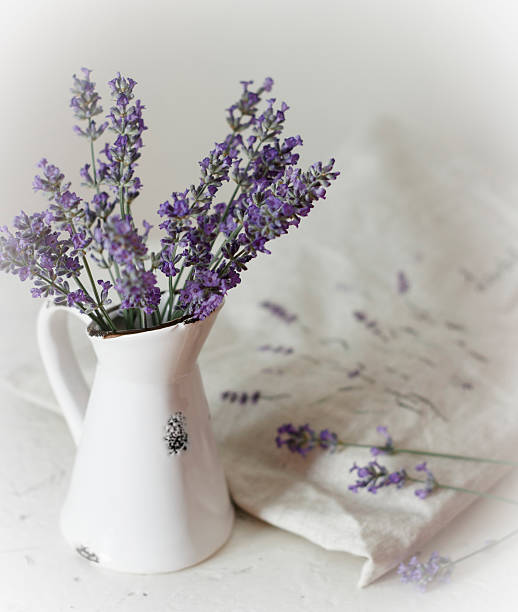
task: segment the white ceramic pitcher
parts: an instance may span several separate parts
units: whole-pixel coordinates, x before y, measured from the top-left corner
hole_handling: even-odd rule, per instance
[[[70,344],[66,318],[71,313],[90,321],[74,310],[48,303],[41,309],[38,324],[39,346],[51,385],[78,447],[68,493],[61,515],[61,529],[66,539],[80,555],[105,567],[127,572],[150,573],[174,571],[194,564],[208,557],[226,541],[232,528],[233,511],[212,431],[207,403],[197,362],[197,358],[214,322],[217,312],[202,321],[107,337],[89,337],[98,360],[92,390],[88,389]]]

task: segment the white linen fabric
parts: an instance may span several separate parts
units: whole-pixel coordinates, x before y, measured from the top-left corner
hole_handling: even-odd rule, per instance
[[[317,449],[304,458],[275,445],[276,428],[284,423],[309,424],[316,430],[328,428],[345,440],[369,444],[384,444],[375,427],[387,425],[397,447],[510,459],[518,436],[516,356],[518,282],[518,248],[514,247],[518,220],[513,194],[494,187],[488,172],[438,156],[411,140],[403,126],[384,120],[337,157],[342,176],[330,190],[327,198],[297,232],[272,244],[272,255],[255,261],[243,276],[243,286],[231,293],[199,361],[232,495],[237,505],[267,522],[303,536],[325,548],[366,557],[359,584],[364,587],[403,560],[477,498],[468,494],[439,490],[423,501],[414,495],[415,486],[389,487],[374,494],[347,490],[355,477],[349,471],[354,462],[364,466],[371,458],[368,449],[351,448],[332,454]],[[487,491],[505,472],[507,468],[436,458],[427,462],[440,483]],[[4,372],[4,384],[46,408],[57,409],[39,363],[31,362]],[[414,476],[413,467],[425,458],[400,454],[379,458],[390,470],[404,468]],[[258,402],[249,401],[254,392],[261,393]],[[78,343],[87,342],[78,331]],[[91,357],[84,346],[86,364]]]

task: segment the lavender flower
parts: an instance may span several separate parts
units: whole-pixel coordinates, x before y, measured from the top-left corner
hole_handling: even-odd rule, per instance
[[[160,302],[161,294],[155,274],[145,268],[148,250],[145,243],[147,239],[151,226],[144,221],[144,232],[141,236],[137,231],[130,216],[123,219],[118,215],[112,215],[102,226],[99,224],[93,234],[97,247],[98,252],[106,252],[107,264],[115,263],[118,267],[119,277],[113,285],[121,299],[121,309],[140,308],[149,315],[155,312]]]
[[[133,264],[137,262],[142,262],[146,257],[148,250],[145,243],[151,226],[144,224],[145,232],[142,237],[134,227],[131,217],[122,218],[118,215],[113,215],[101,227],[100,223],[97,227],[99,231],[94,231],[94,238],[103,248],[107,253],[108,258],[122,266]]]
[[[400,563],[396,572],[400,575],[402,583],[414,583],[423,593],[432,582],[445,582],[449,580],[455,564],[447,557],[440,556],[438,552],[433,552],[429,558],[425,563],[420,562],[417,556],[413,556],[407,563]]]
[[[61,232],[52,230],[51,222],[53,218],[49,212],[28,215],[23,211],[14,220],[14,234],[6,227],[2,228],[0,238],[0,269],[17,275],[23,281],[30,279],[34,280],[37,289],[32,292],[35,297],[55,295],[57,293],[64,293],[68,284],[62,279],[78,276],[81,268],[77,257],[71,256],[74,250],[71,240],[62,238]]]
[[[383,426],[377,426],[376,431],[384,436],[386,441],[384,447],[371,447],[370,451],[372,455],[376,457],[381,454],[390,454],[394,452],[394,447],[392,438],[388,432],[387,427]]]
[[[221,394],[221,399],[224,401],[228,401],[231,403],[239,402],[241,404],[245,404],[249,403],[253,404],[257,404],[260,399],[261,399],[262,395],[260,391],[254,391],[253,393],[229,391],[226,391]]]
[[[42,191],[50,194],[48,199],[53,199],[55,195],[61,193],[63,180],[65,179],[64,175],[57,166],[48,163],[47,158],[42,158],[38,164],[38,167],[42,169],[43,176],[37,175],[33,181],[33,187],[34,191]],[[70,184],[67,184],[64,190],[68,188]]]
[[[143,146],[142,134],[147,128],[143,120],[142,112],[145,108],[139,99],[134,104],[130,104],[134,98],[133,90],[136,84],[133,79],[123,77],[120,73],[109,83],[114,103],[108,115],[110,128],[117,136],[112,146],[106,144],[103,151],[106,161],[99,163],[99,180],[111,186],[121,208],[121,216],[125,217],[129,212],[129,207],[133,200],[139,195],[142,184],[139,178],[135,176],[137,162],[141,155],[140,151]]]
[[[353,315],[358,322],[365,326],[365,328],[369,330],[376,336],[380,337],[385,340],[386,339],[377,321],[369,318],[365,312],[361,311],[354,311]]]
[[[78,308],[89,315],[103,331],[116,331],[115,324],[104,307],[111,303],[110,291],[116,291],[120,299],[118,323],[123,317],[126,329],[148,325],[145,315],[151,315],[155,325],[177,317],[193,320],[204,319],[221,305],[227,292],[239,284],[249,262],[260,253],[269,253],[267,242],[297,226],[318,201],[325,198],[327,188],[339,175],[333,170],[334,160],[325,165],[319,162],[304,170],[297,166],[302,139],[299,135],[282,137],[288,105],[269,97],[263,104],[263,97],[272,90],[273,80],[269,77],[256,89],[251,81],[243,81],[240,99],[227,109],[227,121],[230,131],[200,162],[200,181],[183,192],[175,192],[159,207],[162,235],[160,252],[150,254],[146,245],[150,225],[145,222],[143,232],[136,228],[130,207],[143,185],[135,173],[141,156],[143,132],[147,129],[143,117],[144,106],[135,96],[136,81],[119,73],[109,83],[112,101],[106,121],[96,122],[104,111],[89,69],[83,68],[79,75],[74,75],[70,105],[76,118],[83,124],[74,126],[75,132],[89,141],[90,159],[79,170],[83,186],[94,189],[93,197],[84,198],[73,190],[58,166],[42,159],[32,187],[49,198],[48,210],[32,215],[23,213],[16,218],[13,230],[3,228],[0,233],[0,268],[32,282],[31,294],[35,297],[52,297],[56,303]],[[156,275],[157,269],[169,279],[169,299],[163,308],[159,309],[161,296]],[[104,144],[97,159],[94,145],[108,129],[115,134],[113,141]],[[287,323],[297,318],[270,302],[265,306]],[[225,183],[235,184],[231,197],[222,202],[218,194]],[[96,278],[90,266],[92,259],[111,279]],[[329,449],[337,444],[331,434],[317,442]],[[257,401],[259,396],[242,393],[239,402]],[[83,272],[88,277],[83,284]]]
[[[319,447],[325,450],[330,450],[330,452],[335,452],[337,448],[338,444],[338,437],[336,433],[332,432],[328,429],[325,429],[320,432],[319,437]]]
[[[247,264],[260,253],[268,253],[267,242],[285,233],[307,215],[319,199],[325,198],[326,188],[338,175],[333,169],[334,160],[324,166],[320,161],[305,171],[295,167],[300,157],[294,150],[303,144],[299,135],[281,139],[287,106],[284,102],[276,107],[274,98],[267,100],[264,111],[258,112],[263,93],[271,91],[273,79],[267,79],[255,92],[251,87],[252,81],[244,81],[241,98],[229,108],[227,120],[232,132],[200,162],[202,172],[199,184],[183,192],[173,192],[171,200],[160,204],[159,214],[165,218],[160,227],[166,234],[161,240],[160,268],[163,273],[172,278],[190,268],[188,278],[175,298],[175,285],[170,285],[170,311],[175,300],[191,316],[198,319],[205,317],[221,304],[224,295],[239,283],[241,274],[247,268]],[[216,197],[222,183],[233,180],[235,188],[229,202],[216,202]],[[220,247],[214,252],[213,248],[219,241]],[[242,136],[246,130],[251,130],[247,137]]]
[[[291,347],[280,346],[280,345],[275,347],[268,344],[264,345],[263,345],[258,348],[259,351],[265,351],[272,352],[285,355],[291,355],[294,351],[295,350]]]
[[[82,68],[83,78],[73,75],[73,86],[71,90],[74,95],[70,102],[70,106],[74,109],[74,114],[78,119],[87,121],[88,125],[86,129],[82,129],[79,125],[74,126],[74,131],[79,135],[90,139],[92,142],[98,139],[104,132],[108,125],[108,122],[104,122],[98,126],[93,118],[103,112],[102,106],[99,104],[100,100],[100,96],[95,89],[95,84],[91,81],[90,76],[92,71],[86,68]]]
[[[423,462],[415,466],[415,470],[420,472],[424,472],[426,475],[425,487],[423,489],[419,489],[415,491],[415,495],[424,500],[438,485],[438,484],[432,472],[427,468],[427,462]]]
[[[156,276],[152,272],[131,264],[125,267],[121,272],[121,276],[117,280],[114,287],[122,298],[121,307],[123,309],[140,308],[147,314],[151,314],[155,312],[160,302],[161,294],[157,284]]]
[[[304,456],[317,447],[334,452],[338,444],[338,438],[336,434],[327,429],[323,430],[318,434],[307,424],[297,427],[292,424],[285,424],[277,429],[276,443],[278,448],[285,446],[292,452],[298,453]]]
[[[61,229],[65,229],[68,233],[76,251],[83,250],[90,243],[89,230],[86,220],[86,207],[81,198],[69,190],[71,183],[65,183],[64,175],[57,166],[48,163],[47,159],[43,158],[37,166],[42,169],[42,175],[36,175],[33,182],[33,189],[47,194],[51,203],[46,214],[48,220],[54,222]]]
[[[410,284],[407,277],[405,273],[401,271],[399,271],[397,275],[397,283],[398,293],[403,294],[408,292],[410,287]]]
[[[399,489],[403,487],[406,481],[407,475],[404,469],[390,473],[385,466],[380,465],[376,460],[372,460],[365,466],[359,466],[355,463],[350,469],[350,472],[357,471],[357,479],[354,485],[351,485],[347,488],[357,494],[360,489],[365,488],[371,493],[375,494],[380,488],[394,484]]]
[[[284,322],[289,324],[297,320],[297,314],[289,313],[282,305],[266,300],[260,304],[263,308],[267,309],[272,315],[278,318]]]
[[[317,446],[318,440],[316,433],[308,424],[296,428],[291,424],[286,424],[278,428],[277,433],[276,442],[278,449],[285,444],[291,452],[295,452],[305,456]]]
[[[91,311],[95,309],[95,304],[88,294],[86,294],[84,290],[80,289],[79,290],[68,293],[66,297],[68,307],[73,306],[80,305],[86,308],[87,311]]]

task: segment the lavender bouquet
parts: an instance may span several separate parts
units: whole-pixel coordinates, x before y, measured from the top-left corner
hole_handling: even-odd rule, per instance
[[[136,174],[146,128],[143,117],[144,106],[134,95],[136,82],[119,74],[109,82],[112,105],[103,122],[94,119],[104,112],[89,69],[82,69],[82,75],[73,77],[71,108],[81,124],[74,126],[74,131],[88,142],[90,160],[80,169],[81,185],[94,195],[83,197],[78,196],[59,168],[44,159],[39,162],[40,173],[34,179],[33,188],[47,196],[50,204],[45,210],[30,215],[22,211],[14,220],[12,230],[3,227],[0,234],[0,268],[32,283],[32,297],[52,298],[56,304],[77,308],[91,319],[99,332],[112,332],[147,328],[173,322],[202,320],[219,306],[227,292],[238,284],[247,264],[260,253],[269,253],[266,243],[286,232],[310,212],[316,201],[325,198],[326,189],[339,173],[333,170],[334,160],[325,165],[320,161],[304,170],[297,166],[300,155],[294,151],[303,144],[300,135],[281,139],[288,107],[284,102],[278,107],[272,97],[261,104],[264,96],[272,90],[273,80],[268,77],[258,89],[252,89],[252,81],[243,81],[241,97],[226,111],[230,133],[200,162],[201,172],[199,183],[181,192],[173,192],[170,199],[159,205],[161,249],[150,253],[147,243],[151,225],[144,221],[142,229],[136,226],[132,212],[134,202],[141,192],[142,183]],[[96,142],[111,131],[113,139],[96,150]],[[222,197],[224,183],[233,184],[226,199]]]

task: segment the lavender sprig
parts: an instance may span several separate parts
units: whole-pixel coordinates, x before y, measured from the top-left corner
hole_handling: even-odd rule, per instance
[[[424,482],[425,486],[423,489],[419,489],[415,491],[415,495],[421,498],[421,499],[425,499],[436,488],[440,486],[430,469],[427,466],[427,462],[423,462],[415,466],[415,470],[419,472],[423,472],[426,474],[426,478]]]
[[[417,483],[424,484],[424,488],[414,490],[414,494],[422,500],[426,499],[435,489],[445,489],[477,496],[514,505],[518,505],[518,500],[495,495],[493,494],[456,486],[444,484],[439,482],[431,471],[427,466],[426,462],[417,465],[413,468],[418,472],[424,472],[426,476],[425,480],[412,477],[403,469],[390,474],[387,468],[375,460],[368,463],[367,466],[359,467],[354,464],[350,471],[356,470],[360,477],[360,473],[366,479],[357,481],[355,485],[349,486],[349,489],[356,493],[362,488],[366,488],[370,493],[376,493],[379,487],[369,488],[371,478],[376,477],[384,476],[388,482],[383,481],[381,486],[386,486],[397,482],[400,489],[405,483]],[[393,482],[390,482],[392,476]]]
[[[449,581],[454,565],[450,558],[442,556],[437,552],[433,552],[427,561],[424,563],[419,560],[417,556],[411,557],[407,563],[401,563],[398,567],[397,572],[403,583],[413,583],[424,593],[432,582],[445,582]]]
[[[227,122],[233,131],[200,162],[202,173],[199,185],[181,192],[174,192],[171,200],[160,204],[159,213],[164,219],[160,227],[167,235],[161,240],[160,269],[169,279],[169,302],[161,315],[171,318],[177,307],[197,319],[205,318],[222,303],[224,295],[240,282],[241,275],[250,261],[260,253],[268,253],[267,242],[285,233],[310,212],[316,201],[325,198],[327,188],[339,174],[333,171],[334,159],[327,166],[319,162],[304,171],[296,166],[300,156],[294,150],[303,144],[299,135],[281,139],[288,105],[275,106],[275,99],[269,99],[261,113],[259,109],[263,94],[272,90],[273,80],[269,78],[256,90],[251,89],[252,81],[243,82],[242,98],[228,109]],[[216,202],[216,196],[222,184],[229,181],[236,183],[228,202]],[[187,270],[182,288],[178,283]]]
[[[378,426],[376,430],[384,436],[385,440],[385,445],[377,445],[353,442],[339,439],[338,434],[332,433],[336,440],[335,447],[340,447],[345,448],[349,447],[370,449],[371,454],[375,457],[381,454],[388,454],[392,455],[401,454],[408,454],[434,457],[483,463],[499,464],[503,465],[518,466],[518,462],[514,461],[491,458],[486,458],[446,453],[442,453],[419,449],[396,448],[386,426]],[[278,433],[288,434],[296,446],[298,428],[291,424],[286,424],[278,428]],[[319,434],[330,431],[326,429]],[[287,444],[291,450],[290,446],[286,441],[282,444]],[[309,427],[309,425],[304,425],[303,427]]]
[[[425,592],[431,584],[449,582],[453,571],[457,565],[474,556],[486,551],[518,534],[518,529],[515,529],[498,539],[486,542],[483,546],[455,560],[449,558],[441,555],[435,551],[431,554],[428,560],[424,563],[420,561],[416,554],[405,563],[403,562],[398,565],[397,573],[400,577],[403,583],[413,584],[423,592]]]
[[[28,216],[24,211],[14,219],[14,233],[6,227],[1,228],[0,239],[0,269],[16,275],[23,281],[29,279],[33,281],[32,297],[53,297],[56,304],[74,306],[84,313],[89,315],[95,322],[102,326],[103,322],[95,303],[81,287],[79,276],[82,268],[71,238],[64,237],[61,231],[52,228],[53,216],[49,211]],[[80,287],[81,293],[72,291],[67,279],[73,279]]]
[[[94,117],[102,113],[103,109],[100,103],[101,99],[95,88],[95,84],[91,81],[90,76],[92,71],[86,68],[82,68],[83,78],[73,75],[73,86],[71,90],[74,95],[70,101],[70,105],[74,110],[75,116],[80,120],[86,120],[89,124],[85,130],[78,125],[74,126],[74,131],[79,135],[93,141],[97,140],[104,132],[108,126],[108,122],[104,122],[97,126]]]
[[[42,175],[38,175],[34,178],[33,187],[34,191],[41,191],[46,194],[51,202],[48,212],[48,219],[57,225],[60,229],[65,230],[69,233],[73,255],[78,255],[88,276],[95,299],[84,300],[82,296],[89,296],[77,273],[75,279],[82,292],[75,298],[83,300],[82,305],[95,303],[95,309],[99,311],[99,319],[104,321],[110,330],[115,330],[115,326],[105,308],[108,302],[103,303],[86,256],[86,250],[92,240],[92,235],[86,212],[86,208],[83,201],[74,193],[69,191],[70,183],[64,183],[64,175],[57,166],[50,164],[44,157],[37,166],[42,169]]]
[[[115,264],[117,271],[117,277],[114,286],[121,299],[121,309],[125,310],[134,309],[141,309],[147,314],[154,314],[157,310],[161,296],[156,277],[153,272],[146,269],[145,263],[148,257],[148,251],[146,243],[151,226],[144,221],[144,233],[140,234],[135,228],[131,217],[122,218],[117,215],[113,215],[103,223],[99,223],[94,232],[94,239],[98,246],[98,250],[107,254],[108,265]]]
[[[139,178],[134,175],[137,162],[141,155],[139,150],[143,147],[142,134],[147,128],[143,120],[142,112],[145,108],[137,98],[133,105],[129,103],[134,99],[133,90],[137,82],[132,79],[123,77],[119,72],[116,77],[109,82],[112,96],[113,104],[108,115],[110,122],[110,130],[117,134],[117,138],[111,146],[106,144],[103,151],[107,161],[100,164],[99,172],[100,180],[111,185],[118,199],[122,219],[130,214],[130,206],[133,200],[139,195],[142,184]]]
[[[349,486],[350,490],[356,493],[365,488],[372,493],[376,493],[379,488],[393,484],[397,484],[400,489],[406,482],[423,483],[425,488],[415,490],[415,495],[422,499],[428,497],[432,491],[439,488],[446,489],[513,504],[518,506],[518,501],[512,499],[461,487],[439,483],[427,466],[426,461],[416,465],[414,469],[418,472],[423,472],[427,475],[424,480],[412,477],[403,469],[392,473],[375,459],[362,466],[353,465],[350,471],[356,471],[358,478],[354,485]],[[343,448],[349,446],[353,447],[370,448],[371,454],[375,457],[385,453],[395,454],[399,450],[394,448],[392,439],[386,427],[380,425],[377,430],[385,436],[386,444],[381,447],[374,447],[364,444],[346,443],[338,439],[338,435],[326,429],[318,433],[307,424],[295,428],[292,424],[285,424],[277,429],[276,443],[278,448],[285,446],[292,452],[305,456],[314,449],[318,448],[335,452],[339,447]],[[441,455],[441,457],[451,458],[451,455]],[[479,461],[486,462],[485,458]]]
[[[347,487],[356,494],[360,489],[365,488],[371,493],[375,494],[380,488],[392,485],[396,485],[398,489],[403,487],[407,478],[407,474],[404,469],[397,471],[391,472],[384,466],[379,464],[376,460],[372,460],[365,466],[357,466],[356,463],[350,468],[350,472],[356,471],[357,475],[357,479],[354,485]]]
[[[426,462],[416,465],[414,469],[419,472],[424,472],[426,476],[425,480],[408,477],[408,482],[423,483],[425,488],[415,490],[414,492],[416,496],[422,499],[426,498],[436,489],[445,489],[481,497],[514,505],[518,505],[518,501],[514,499],[504,497],[476,490],[445,484],[441,482],[438,482],[434,475],[427,466]]]

